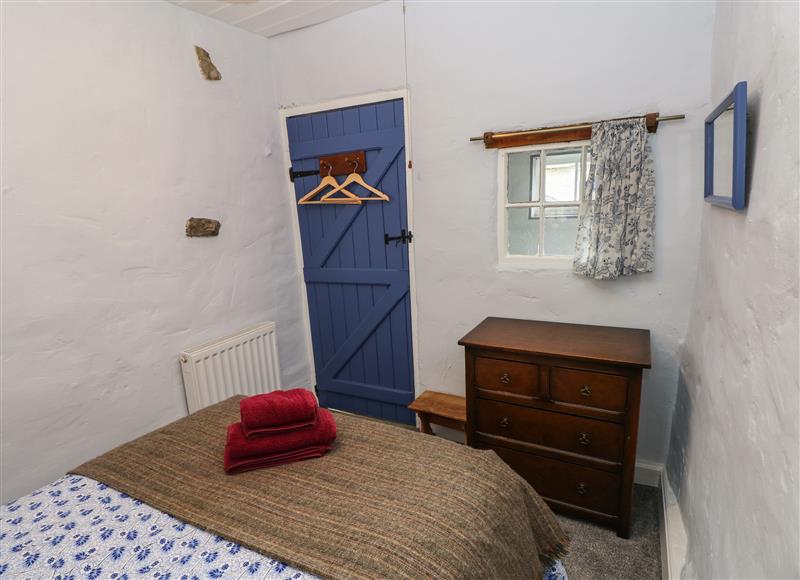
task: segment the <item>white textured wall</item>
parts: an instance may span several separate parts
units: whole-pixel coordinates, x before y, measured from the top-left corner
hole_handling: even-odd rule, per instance
[[[270,40],[275,57],[272,61],[276,83],[277,101],[280,106],[304,105],[342,97],[367,93],[380,89],[402,88],[405,84],[404,65],[403,8],[400,2],[392,0],[325,23],[281,35]]]
[[[714,4],[582,4],[444,3],[408,3],[405,26],[408,40],[408,81],[411,93],[414,221],[419,337],[420,388],[464,393],[463,350],[455,343],[464,334],[487,315],[650,328],[652,332],[654,368],[645,375],[639,448],[640,459],[663,462],[678,375],[677,355],[688,324],[688,310],[696,269],[699,216],[702,205],[702,121],[708,106],[710,45]],[[657,172],[656,273],[612,282],[596,282],[579,277],[566,270],[499,271],[496,256],[496,154],[467,139],[484,131],[583,121],[650,111],[687,114],[687,121],[663,124],[653,140]],[[402,8],[391,2],[310,29],[276,37],[273,45],[280,105],[303,104],[352,94],[393,88],[404,84]],[[379,42],[367,45],[332,42],[331,38],[347,38],[360,22],[368,22]],[[299,70],[310,79],[323,72],[335,61],[339,80],[313,87],[292,77]],[[355,49],[362,58],[349,58]]]
[[[309,370],[300,306],[300,283],[296,270],[289,205],[280,155],[265,156],[265,148],[281,149],[267,40],[169,4],[159,2],[3,3],[2,44],[2,287],[2,502],[24,494],[99,453],[186,414],[177,355],[179,350],[265,320],[277,320],[284,383],[289,387],[306,383]],[[223,225],[218,238],[185,238],[183,228],[189,216],[219,218]],[[202,80],[192,45],[205,46],[223,74],[220,83]]]
[[[745,214],[706,205],[703,210],[700,264],[683,361],[682,378],[672,432],[668,472],[679,499],[688,534],[688,560],[684,578],[800,578],[798,492],[800,488],[798,418],[798,313],[798,202],[800,159],[798,148],[798,5],[794,3],[719,3],[717,7],[713,39],[712,106],[722,100],[739,80],[748,81],[750,122],[749,144],[749,206]]]

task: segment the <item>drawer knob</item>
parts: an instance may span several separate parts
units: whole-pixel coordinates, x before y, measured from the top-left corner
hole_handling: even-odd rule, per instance
[[[590,444],[590,439],[589,434],[585,432],[581,432],[578,437],[578,441],[579,445],[584,446],[589,446]]]
[[[587,492],[587,488],[585,483],[584,482],[580,482],[577,486],[576,490],[579,495],[585,495]]]
[[[510,426],[510,421],[509,417],[505,416],[501,418],[499,423],[502,428],[506,428]]]
[[[585,384],[581,386],[580,391],[580,395],[587,398],[591,396],[591,387],[587,384]]]
[[[500,377],[500,382],[504,384],[508,384],[511,382],[511,378],[509,374],[505,371]]]

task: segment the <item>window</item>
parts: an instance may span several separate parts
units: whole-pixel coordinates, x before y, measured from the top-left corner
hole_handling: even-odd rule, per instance
[[[574,253],[579,205],[587,172],[588,154],[588,142],[507,149],[499,151],[499,174],[500,192],[498,224],[499,261],[507,263],[536,263],[538,258],[571,258]]]

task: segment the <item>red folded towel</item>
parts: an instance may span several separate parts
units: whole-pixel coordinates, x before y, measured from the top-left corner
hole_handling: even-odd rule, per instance
[[[305,421],[267,427],[255,428],[249,428],[243,424],[242,428],[245,435],[248,439],[262,437],[278,433],[282,433],[290,431],[310,429],[314,427],[316,419],[316,415],[312,419]]]
[[[312,392],[306,389],[298,388],[284,391],[277,391],[245,398],[240,401],[240,413],[245,434],[249,437],[256,437],[264,435],[302,429],[312,428],[316,417],[317,401]]]
[[[329,447],[336,436],[336,425],[333,416],[327,409],[319,408],[314,426],[309,429],[292,431],[251,439],[247,438],[240,423],[234,423],[228,426],[227,439],[225,449],[225,469],[230,473],[238,468],[250,465],[261,466],[267,463],[275,465],[309,457],[322,455]],[[308,449],[312,447],[318,455],[305,455],[299,458],[296,453],[313,453]]]
[[[228,474],[234,474],[246,471],[286,464],[306,459],[320,457],[330,450],[331,445],[321,445],[317,446],[311,446],[292,451],[282,453],[278,453],[259,457],[235,459],[230,457],[228,453],[228,446],[225,450],[225,469]]]

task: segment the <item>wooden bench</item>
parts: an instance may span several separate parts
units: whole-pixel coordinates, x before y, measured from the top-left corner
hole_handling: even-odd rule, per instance
[[[414,401],[407,408],[417,414],[420,420],[420,432],[432,434],[431,424],[440,425],[463,432],[465,431],[466,417],[466,404],[465,397],[433,391],[425,391]]]

